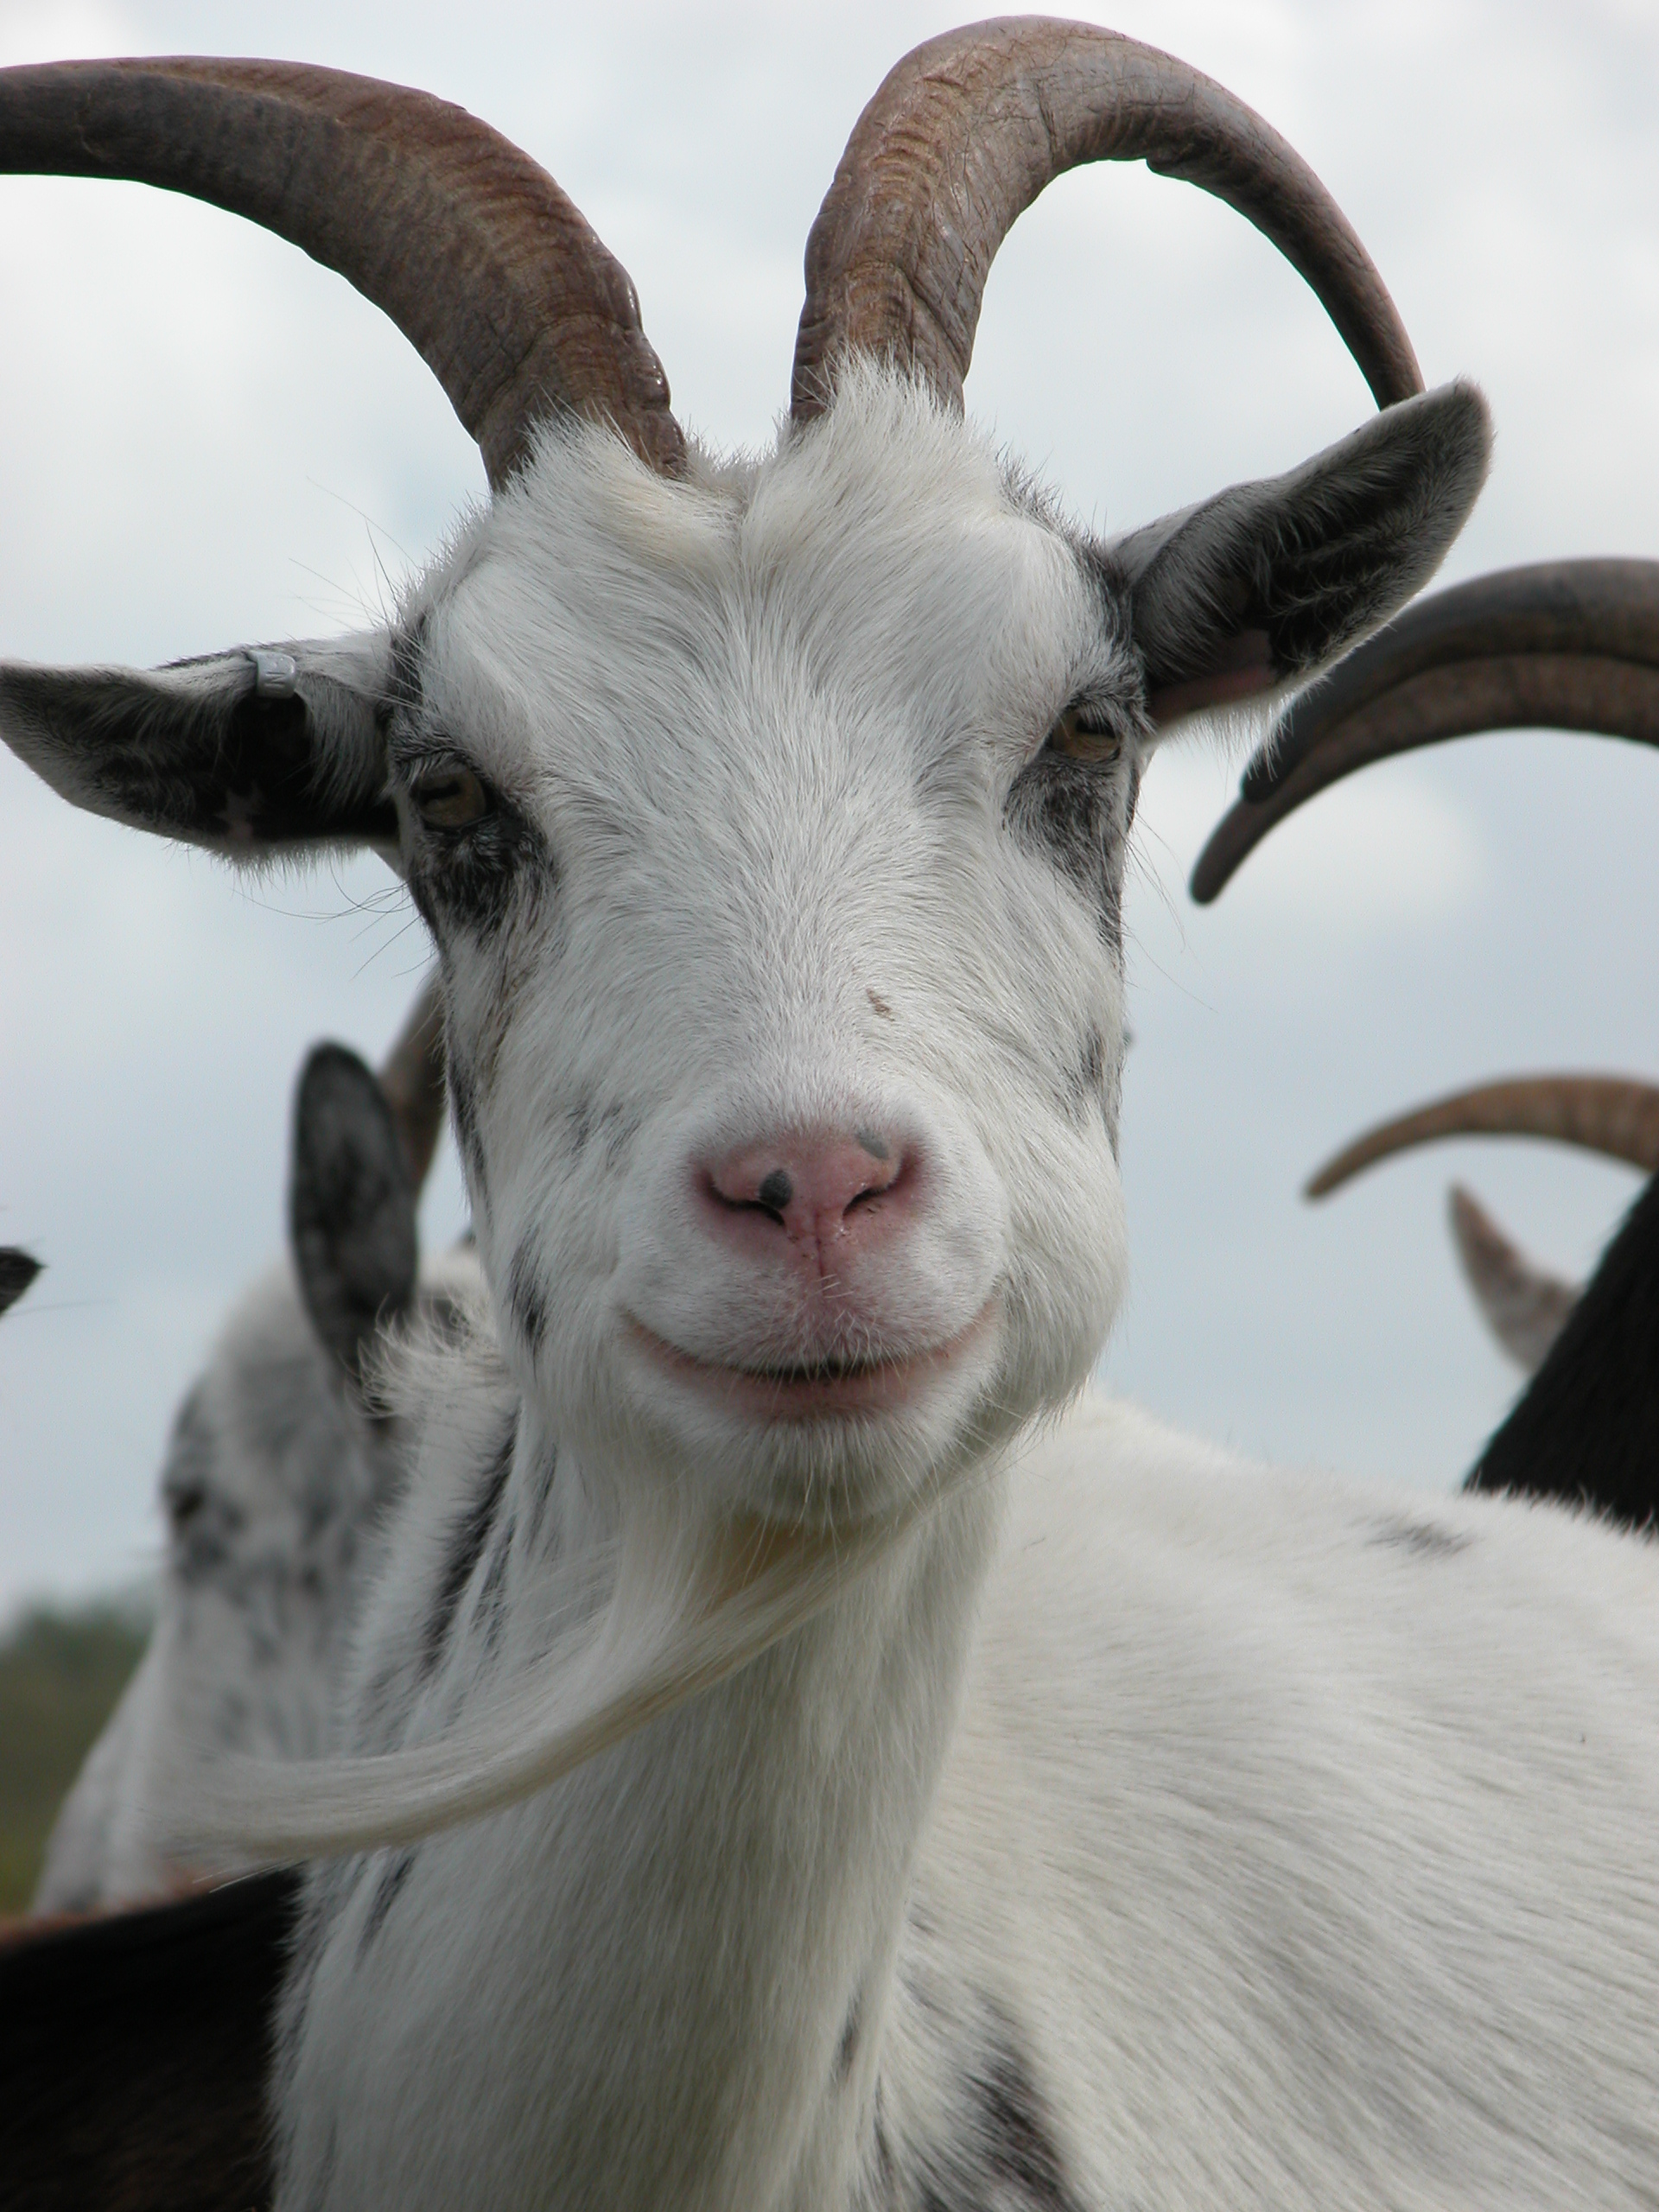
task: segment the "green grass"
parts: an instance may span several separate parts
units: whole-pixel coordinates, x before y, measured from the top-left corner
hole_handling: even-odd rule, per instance
[[[0,1914],[22,1910],[32,1894],[49,1830],[60,1804],[142,1654],[149,1630],[141,1609],[130,1602],[104,1600],[73,1608],[37,1606],[23,1613],[0,1642]]]

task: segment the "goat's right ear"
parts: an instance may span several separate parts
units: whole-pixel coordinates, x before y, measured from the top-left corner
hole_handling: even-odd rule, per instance
[[[415,1295],[418,1260],[416,1216],[418,1190],[391,1108],[374,1075],[357,1055],[340,1045],[324,1044],[313,1048],[302,1073],[296,1096],[289,1189],[289,1230],[293,1257],[303,1301],[317,1334],[353,1382],[361,1379],[364,1355],[378,1325],[407,1311]]]
[[[1484,483],[1491,454],[1491,419],[1482,394],[1461,382],[1389,407],[1351,435],[1281,477],[1235,486],[1204,503],[1135,531],[1107,550],[1129,593],[1134,637],[1143,658],[1152,717],[1162,727],[1200,709],[1262,699],[1309,677],[1382,623],[1428,581],[1463,525]]]
[[[62,670],[13,664],[0,668],[0,734],[24,762],[73,805],[246,861],[315,843],[372,843],[391,855],[397,838],[379,718],[391,675],[391,643],[385,632],[243,650],[143,671],[103,668]]]

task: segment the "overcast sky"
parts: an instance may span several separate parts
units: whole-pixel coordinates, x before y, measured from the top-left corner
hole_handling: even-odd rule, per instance
[[[1171,751],[1148,776],[1129,918],[1134,1032],[1122,1141],[1135,1275],[1106,1375],[1166,1417],[1249,1450],[1427,1484],[1455,1482],[1516,1387],[1469,1307],[1444,1229],[1444,1187],[1458,1173],[1549,1263],[1584,1270],[1636,1187],[1630,1173],[1530,1146],[1444,1147],[1385,1169],[1319,1209],[1296,1195],[1308,1168],[1366,1121],[1452,1085],[1535,1066],[1654,1072],[1659,946],[1650,919],[1659,761],[1637,748],[1534,734],[1440,747],[1356,780],[1274,835],[1212,910],[1192,908],[1185,878],[1239,765]],[[289,1091],[302,1052],[326,1034],[378,1052],[399,1024],[425,961],[422,928],[378,864],[260,883],[67,810],[3,753],[0,785],[0,1241],[29,1243],[50,1270],[0,1332],[0,1611],[29,1592],[84,1590],[142,1574],[156,1556],[154,1483],[170,1416],[232,1296],[279,1249]],[[354,624],[377,612],[484,483],[478,457],[413,350],[341,281],[232,218],[137,187],[0,179],[0,657],[137,663]],[[1659,13],[1649,3],[1127,0],[1108,19],[1215,74],[1281,129],[1334,190],[1391,285],[1430,381],[1471,372],[1492,398],[1500,436],[1493,480],[1445,580],[1530,558],[1659,552]],[[944,6],[739,7],[20,5],[0,0],[0,62],[136,52],[231,51],[311,60],[425,86],[483,114],[552,170],[632,274],[682,420],[719,447],[762,443],[785,399],[804,236],[856,112],[901,50],[956,19]],[[1236,480],[1287,467],[1363,419],[1369,395],[1310,294],[1238,216],[1193,190],[1114,165],[1069,177],[1015,228],[988,285],[968,404],[1092,523],[1126,527]],[[460,1180],[447,1149],[424,1217],[433,1241],[461,1225]]]

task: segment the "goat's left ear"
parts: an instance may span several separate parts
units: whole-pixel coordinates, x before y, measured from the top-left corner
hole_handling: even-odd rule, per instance
[[[1282,477],[1232,487],[1212,499],[1135,531],[1107,550],[1130,587],[1133,632],[1144,661],[1153,718],[1163,727],[1195,710],[1247,701],[1308,677],[1388,619],[1431,577],[1473,507],[1490,461],[1491,431],[1485,400],[1473,386],[1459,382],[1387,409],[1354,434]]]
[[[391,655],[388,636],[376,632],[271,647],[247,648],[148,671],[106,668],[65,670],[14,664],[0,667],[0,734],[22,760],[70,803],[128,824],[207,847],[232,858],[256,859],[316,843],[372,843],[391,855],[398,830],[389,797],[378,709],[389,689]]]
[[[415,1294],[418,1261],[416,1213],[419,1194],[391,1108],[373,1074],[356,1054],[340,1045],[315,1046],[304,1066],[296,1095],[289,1192],[290,1245],[302,1295],[317,1335],[353,1382],[361,1380],[364,1357],[378,1326],[408,1311]]]

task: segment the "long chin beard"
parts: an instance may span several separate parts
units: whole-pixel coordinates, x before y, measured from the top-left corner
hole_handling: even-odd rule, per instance
[[[516,1682],[472,1709],[442,1738],[390,1754],[300,1762],[184,1757],[162,1775],[143,1814],[149,1834],[177,1864],[240,1868],[401,1845],[506,1807],[551,1784],[663,1713],[728,1677],[858,1583],[950,1494],[951,1484],[926,1484],[890,1512],[820,1529],[734,1511],[717,1517],[688,1502],[691,1486],[669,1483],[642,1491],[632,1486],[615,1542],[594,1549],[571,1589],[569,1624]]]

